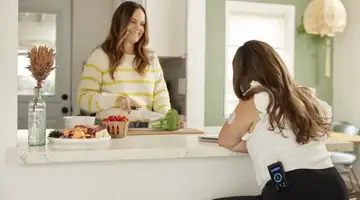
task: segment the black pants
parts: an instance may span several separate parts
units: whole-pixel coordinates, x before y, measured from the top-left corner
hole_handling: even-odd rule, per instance
[[[336,169],[333,167],[331,168],[318,170],[308,169],[299,169],[287,172],[286,171],[286,175],[290,184],[290,187],[279,192],[276,189],[275,185],[273,185],[271,181],[268,182],[259,196],[252,196],[232,197],[216,199],[217,200],[320,200],[349,200],[349,198],[345,184],[342,178]]]

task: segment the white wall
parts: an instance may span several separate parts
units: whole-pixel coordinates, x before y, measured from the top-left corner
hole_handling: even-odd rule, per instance
[[[357,8],[360,8],[360,1],[354,0],[342,0],[342,1],[346,8],[348,13],[348,23],[344,33],[338,34],[335,39],[334,46],[334,60],[333,83],[333,98],[334,120],[342,120],[347,121],[360,127],[360,93],[359,89],[360,81],[360,62],[359,58],[360,52],[360,26],[357,24],[360,17],[360,13]],[[360,179],[360,162],[356,162],[355,169],[358,176]]]
[[[334,54],[333,91],[334,120],[343,120],[348,121],[360,127],[360,93],[356,90],[360,84],[360,64],[359,60],[360,50],[360,27],[358,24],[358,20],[360,17],[360,12],[357,10],[360,6],[360,1],[348,0],[342,0],[348,12],[348,23],[344,32],[336,36],[334,44]]]
[[[10,175],[9,172],[10,168],[5,166],[5,158],[4,158],[6,147],[10,144],[15,144],[16,140],[17,118],[17,56],[18,30],[18,1],[12,0],[1,0],[0,13],[0,25],[1,29],[0,34],[0,65],[3,71],[0,75],[0,89],[5,94],[1,96],[0,113],[1,134],[0,145],[0,200],[12,200],[8,198],[8,194],[15,192],[9,185],[16,177]]]

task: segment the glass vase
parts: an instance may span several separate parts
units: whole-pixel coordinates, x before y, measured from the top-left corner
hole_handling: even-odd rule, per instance
[[[28,109],[28,145],[31,146],[42,146],[46,144],[46,104],[41,95],[41,88],[35,88],[34,91],[34,95],[33,99],[29,102]]]

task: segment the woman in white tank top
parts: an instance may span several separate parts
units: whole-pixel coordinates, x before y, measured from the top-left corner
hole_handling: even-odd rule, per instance
[[[247,42],[237,50],[233,60],[233,80],[234,92],[240,100],[237,107],[222,128],[219,138],[220,145],[233,151],[248,153],[252,160],[258,185],[262,191],[262,195],[252,199],[277,200],[288,199],[286,200],[316,200],[320,199],[333,200],[348,200],[347,190],[341,177],[334,167],[326,148],[326,140],[330,132],[331,108],[328,104],[316,98],[312,91],[304,87],[297,85],[289,74],[283,61],[273,48],[264,42],[252,40]],[[274,174],[269,166],[278,162],[276,169],[284,169],[276,172],[287,179],[278,183]],[[251,197],[233,197],[231,199],[248,199]]]

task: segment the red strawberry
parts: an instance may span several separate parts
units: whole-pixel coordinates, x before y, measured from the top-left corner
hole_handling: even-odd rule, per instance
[[[116,117],[116,121],[122,121],[122,117],[120,115]]]

